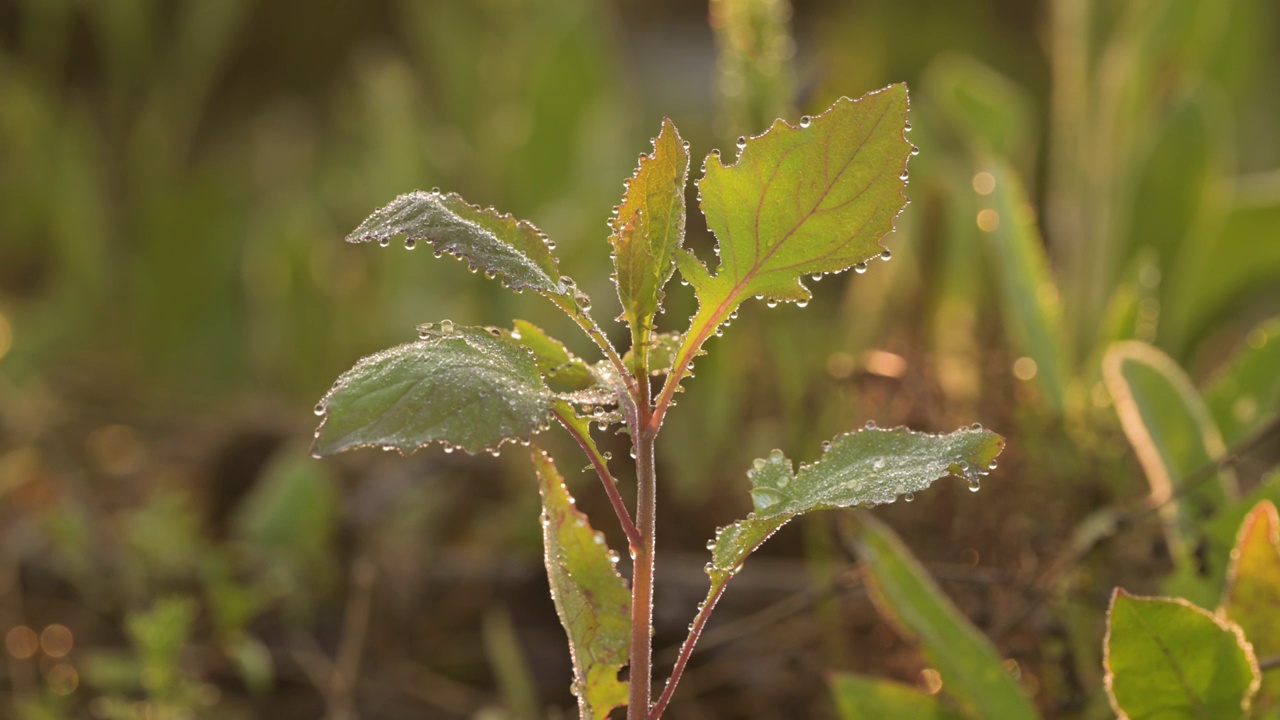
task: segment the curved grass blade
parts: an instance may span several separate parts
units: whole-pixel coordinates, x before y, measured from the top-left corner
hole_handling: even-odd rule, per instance
[[[602,534],[592,529],[583,513],[578,510],[552,460],[544,451],[535,448],[532,456],[542,496],[545,555],[548,575],[557,612],[569,638],[574,670],[574,693],[578,698],[582,720],[606,719],[612,709],[627,705],[628,683],[618,680],[618,673],[628,660],[630,643],[630,591],[613,566],[617,557],[606,545]]]
[[[1227,576],[1226,587],[1218,613],[1219,617],[1238,624],[1253,647],[1256,657],[1267,658],[1280,655],[1280,586],[1280,516],[1271,501],[1261,501],[1251,510],[1240,529]],[[1264,717],[1280,705],[1280,675],[1263,676],[1261,688],[1254,705],[1254,717]]]
[[[956,701],[966,716],[977,718],[1000,718],[1010,720],[1032,720],[1038,717],[1034,707],[1007,671],[995,649],[989,642],[946,597],[893,532],[869,514],[859,514],[854,540],[873,601],[883,616],[888,617],[903,634],[918,641],[943,680],[943,692]]]
[[[541,231],[529,222],[470,204],[454,193],[426,192],[421,190],[401,195],[368,217],[347,237],[347,241],[355,243],[375,241],[384,246],[397,236],[404,236],[406,247],[411,248],[420,240],[430,241],[438,254],[446,252],[466,260],[472,270],[482,270],[490,277],[499,276],[504,285],[518,291],[528,288],[547,296],[567,296],[574,290],[560,279],[558,260],[551,254],[552,245]]]
[[[638,168],[628,182],[623,200],[610,224],[613,231],[608,241],[612,244],[618,294],[623,309],[622,318],[631,326],[633,352],[640,367],[649,367],[646,358],[655,315],[662,303],[663,288],[675,271],[675,255],[683,243],[685,232],[685,188],[688,176],[689,154],[674,124],[668,119],[664,119],[661,131],[654,141],[652,154],[641,155]]]
[[[1255,655],[1238,626],[1222,620],[1181,598],[1133,596],[1119,588],[1113,593],[1108,613],[1108,627],[1104,645],[1105,688],[1113,708],[1121,720],[1141,720],[1145,718],[1199,718],[1217,720],[1244,719],[1260,677]]]
[[[455,327],[446,320],[439,330],[424,331],[425,339],[394,347],[361,360],[341,377],[316,407],[322,418],[311,452],[317,457],[359,447],[378,447],[406,454],[433,442],[442,442],[448,451],[456,446],[473,453],[484,449],[495,453],[504,441],[527,438],[546,427],[553,396],[543,382],[533,355],[526,349],[483,328]]]
[[[1196,563],[1191,553],[1203,534],[1202,521],[1207,514],[1236,498],[1238,491],[1234,474],[1226,468],[1220,471],[1215,482],[1204,482],[1193,488],[1182,489],[1183,478],[1225,454],[1226,447],[1212,417],[1187,376],[1167,355],[1145,343],[1130,341],[1111,345],[1103,358],[1103,378],[1113,398],[1122,427],[1134,449],[1150,485],[1152,501],[1159,504],[1165,524],[1165,534],[1175,558],[1181,562]]]
[[[828,680],[840,717],[844,720],[963,720],[964,716],[948,708],[937,696],[924,693],[911,686],[902,683],[848,673],[835,673]]]

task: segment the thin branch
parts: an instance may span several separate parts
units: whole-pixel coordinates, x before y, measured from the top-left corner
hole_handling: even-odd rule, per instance
[[[694,619],[687,637],[682,645],[670,677],[667,682],[661,695],[648,716],[649,720],[658,720],[671,699],[705,625],[732,576],[726,575],[717,582],[713,581],[707,596]]]
[[[617,483],[608,469],[607,462],[592,439],[583,433],[564,413],[573,411],[565,406],[553,407],[553,414],[579,445],[588,457],[602,484],[630,546],[633,550],[641,546],[642,539],[617,488]]]
[[[625,384],[627,392],[619,392],[624,403],[624,409],[633,409],[640,400],[640,395],[636,379],[626,366],[621,357],[605,335],[602,329],[590,314],[584,310],[572,299],[553,297],[552,301],[575,322],[598,347],[613,366],[615,371]]]

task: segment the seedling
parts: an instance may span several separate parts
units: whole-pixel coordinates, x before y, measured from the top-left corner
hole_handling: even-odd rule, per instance
[[[582,718],[603,718],[624,705],[630,720],[661,717],[717,600],[747,557],[789,519],[813,510],[882,504],[920,492],[942,476],[961,476],[975,490],[1003,446],[1003,438],[976,425],[942,436],[868,425],[823,443],[819,458],[798,468],[778,449],[748,469],[754,511],[708,541],[710,586],[660,697],[653,698],[651,630],[655,547],[655,444],[668,411],[710,337],[720,335],[747,299],[806,305],[812,295],[802,280],[852,269],[865,273],[871,260],[890,258],[881,242],[906,204],[907,161],[917,150],[906,140],[908,97],[905,85],[893,85],[855,100],[842,98],[821,115],[801,118],[795,126],[779,120],[759,136],[738,139],[736,161],[726,166],[717,150],[708,154],[698,186],[700,207],[718,243],[716,274],[684,245],[689,147],[668,119],[630,180],[609,224],[616,285],[631,343],[625,354],[614,347],[591,314],[592,302],[559,268],[552,244],[533,224],[469,204],[453,193],[416,191],[399,197],[367,219],[347,239],[352,242],[431,244],[437,256],[449,252],[515,291],[532,290],[560,308],[597,346],[603,359],[587,363],[534,325],[517,320],[512,329],[461,327],[447,321],[419,326],[419,339],[363,359],[341,377],[315,409],[323,418],[313,448],[317,456],[368,446],[408,453],[436,441],[453,450],[498,452],[509,441],[524,443],[555,421],[568,431],[591,462],[627,538],[633,564],[629,583],[614,570],[618,557],[576,506],[550,456],[535,446],[531,454],[541,487],[546,563],[555,604],[568,635]],[[625,433],[632,445],[637,487],[634,517],[619,493],[610,460],[596,445],[591,427]],[[696,293],[699,309],[683,332],[660,332],[655,323],[666,285],[677,270]]]

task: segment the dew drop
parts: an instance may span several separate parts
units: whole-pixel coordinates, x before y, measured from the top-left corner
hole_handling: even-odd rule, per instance
[[[993,460],[989,463],[988,468],[989,470],[993,470],[997,469],[998,465],[997,460]]]
[[[452,335],[454,332],[454,324],[451,320],[445,319],[440,322],[440,332],[444,335]]]
[[[689,150],[691,146],[689,141],[683,141],[682,145],[685,150]]]
[[[913,146],[910,152],[911,157],[912,156],[917,156],[919,153],[919,148],[914,146]]]
[[[970,492],[978,492],[980,489],[980,479],[976,478],[970,478],[968,482],[968,488]]]
[[[811,120],[810,116],[805,115],[800,118],[799,123],[800,128],[807,128],[811,125]]]
[[[907,493],[902,496],[902,498],[905,502],[909,503],[914,501],[915,497],[913,493]]]
[[[766,306],[770,308],[774,308],[778,306],[778,301],[771,299],[766,302]]]
[[[737,141],[736,144],[739,149],[744,149],[747,144],[747,140],[745,136],[740,136]]]
[[[773,462],[780,462],[785,458],[783,451],[779,449],[773,449],[770,453],[769,460]]]
[[[873,430],[877,429],[877,423],[873,420],[869,420],[864,425],[865,429],[869,430]]]
[[[975,431],[980,431],[984,429],[981,423],[975,422],[970,426],[970,430]]]
[[[706,549],[710,551],[715,549],[717,543],[715,539],[712,539],[707,541],[706,545]]]
[[[802,300],[795,303],[798,308],[806,308],[809,304],[809,300]]]
[[[889,261],[892,257],[892,252],[888,249],[884,249],[880,254],[880,259],[884,261]]]
[[[882,470],[885,466],[885,460],[882,458],[876,458],[873,462],[873,470]]]
[[[909,121],[904,124],[904,131],[909,132],[913,129],[911,124]]]
[[[317,416],[321,416],[325,414],[326,410],[324,403],[316,403],[314,410],[314,414]]]
[[[855,272],[859,274],[864,274],[867,270],[867,264],[864,262],[858,262],[854,267]]]
[[[411,237],[404,240],[404,246],[406,250],[412,250],[416,248],[417,244],[417,240]]]
[[[899,179],[903,181],[908,181],[909,177],[909,172],[905,170],[900,174]]]
[[[390,237],[382,237],[377,240],[379,246],[384,248],[389,246],[390,242]]]
[[[825,452],[829,451],[832,445],[831,441],[823,441],[820,446],[822,451]]]

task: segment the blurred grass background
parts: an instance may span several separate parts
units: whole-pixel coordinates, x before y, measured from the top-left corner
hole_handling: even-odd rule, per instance
[[[711,3],[494,0],[307,4],[258,0],[0,0],[0,632],[6,633],[0,716],[32,718],[572,717],[568,655],[545,587],[533,476],[520,452],[471,458],[426,451],[406,460],[369,451],[322,463],[306,457],[314,402],[357,357],[412,337],[414,324],[442,319],[499,326],[526,317],[589,354],[567,322],[534,297],[514,296],[429,254],[346,246],[340,239],[368,213],[403,191],[438,186],[531,220],[555,240],[566,270],[611,315],[606,216],[663,115],[675,120],[696,158],[741,136],[898,80],[912,86],[911,204],[888,243],[893,261],[821,281],[809,309],[749,307],[700,364],[662,438],[657,658],[666,667],[704,590],[703,541],[749,507],[743,470],[773,447],[810,459],[820,441],[868,420],[937,431],[979,421],[1010,438],[1004,459],[976,496],[955,483],[877,513],[893,525],[971,620],[989,634],[1046,717],[1107,717],[1099,660],[1105,600],[1114,584],[1154,592],[1186,573],[1153,518],[1127,526],[1055,570],[1053,561],[1087,534],[1090,518],[1150,492],[1101,379],[1101,355],[1112,341],[1142,340],[1170,356],[1203,392],[1228,448],[1275,424],[1280,274],[1280,10],[1265,0],[848,1],[720,0]],[[827,670],[855,670],[931,687],[925,661],[872,608],[832,515],[790,526],[740,576],[716,615],[670,710],[671,718],[834,717],[823,683]],[[1275,494],[1278,438],[1234,464],[1242,494]],[[664,328],[680,330],[692,310],[691,292],[672,284]],[[709,255],[710,241],[690,193],[690,245]],[[609,512],[583,474],[575,491],[587,512]],[[572,445],[552,432],[543,441],[570,471]],[[1231,528],[1229,505],[1206,509],[1202,522]]]

